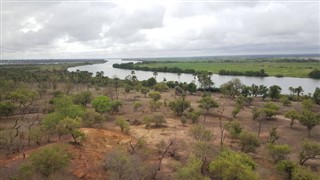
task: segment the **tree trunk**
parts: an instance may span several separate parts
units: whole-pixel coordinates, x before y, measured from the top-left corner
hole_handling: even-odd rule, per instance
[[[259,121],[259,125],[258,132],[258,139],[260,137],[261,127],[262,123],[260,119]]]

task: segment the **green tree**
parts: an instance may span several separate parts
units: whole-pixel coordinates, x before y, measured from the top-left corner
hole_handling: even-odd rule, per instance
[[[122,102],[118,100],[112,100],[114,101],[110,101],[110,111],[112,115],[114,112],[119,112],[122,105]]]
[[[307,127],[308,132],[308,136],[311,137],[311,132],[312,128],[319,124],[320,124],[320,118],[319,114],[317,114],[313,112],[307,110],[303,110],[299,118],[299,121],[303,126]]]
[[[280,136],[278,132],[276,127],[274,127],[270,130],[269,135],[269,137],[268,142],[272,144],[274,144],[280,137]]]
[[[153,122],[156,128],[161,127],[164,123],[168,123],[167,122],[162,114],[155,114],[151,116],[145,116],[143,121],[144,121],[145,124],[146,122],[146,127],[147,129],[151,127],[151,126]]]
[[[72,97],[73,101],[74,104],[78,104],[84,106],[85,106],[91,102],[92,97],[91,92],[87,91],[86,92],[82,92],[78,94],[74,94]]]
[[[292,129],[295,121],[295,120],[299,119],[299,114],[296,110],[292,109],[293,110],[290,110],[285,113],[285,117],[290,118],[291,122],[290,120],[290,126]]]
[[[303,88],[300,86],[296,88],[295,87],[294,92],[297,93],[298,99],[299,100],[300,99],[300,95],[303,91],[304,92]]]
[[[205,71],[201,71],[203,72],[198,72],[197,74],[198,80],[200,84],[200,87],[204,89],[205,90],[206,90],[213,86],[214,84],[211,78],[212,77],[212,73]]]
[[[188,159],[187,163],[183,166],[178,167],[175,180],[176,179],[181,180],[210,180],[210,178],[206,176],[204,176],[201,172],[202,165],[202,161],[199,159],[193,156]]]
[[[240,91],[243,85],[240,80],[236,78],[236,79],[231,80],[226,83],[221,85],[220,88],[222,93],[229,96],[233,99],[236,96],[240,94]]]
[[[157,82],[156,78],[151,77],[151,79],[150,77],[147,81],[147,85],[148,87],[152,87],[157,84]]]
[[[84,126],[92,127],[93,124],[102,122],[104,119],[102,115],[98,113],[93,109],[86,109],[85,113],[82,120]]]
[[[287,96],[282,96],[280,99],[281,103],[282,102],[284,106],[288,106],[291,105],[291,102]]]
[[[226,124],[225,127],[229,134],[230,134],[232,140],[232,142],[234,138],[235,139],[239,138],[240,135],[243,129],[240,125],[240,122],[238,121],[231,121],[231,122]]]
[[[13,102],[15,102],[19,103],[19,108],[22,107],[23,112],[29,107],[33,104],[34,101],[38,98],[39,94],[35,91],[25,88],[19,88],[13,91],[8,94],[8,98]]]
[[[189,132],[190,134],[193,138],[194,139],[198,141],[205,141],[207,142],[212,140],[213,139],[213,135],[211,131],[206,129],[203,125],[195,125],[191,127]]]
[[[190,119],[191,119],[192,123],[194,123],[198,122],[198,120],[201,114],[202,114],[201,110],[192,110],[190,111],[185,113],[185,116]]]
[[[46,177],[58,171],[63,169],[69,164],[71,157],[70,153],[69,153],[63,147],[56,145],[52,145],[54,146],[50,146],[44,147],[30,154],[29,158],[31,162],[32,168],[34,171],[38,172]]]
[[[169,106],[171,110],[175,112],[179,117],[181,117],[183,113],[186,109],[190,107],[190,101],[184,99],[186,98],[183,97],[181,98],[179,98],[175,100],[169,102]]]
[[[280,86],[274,85],[272,86],[270,86],[269,91],[269,95],[271,99],[271,100],[278,99],[279,99],[281,92],[282,88]]]
[[[316,104],[320,104],[320,88],[318,87],[317,87],[314,92],[312,97]]]
[[[144,93],[145,99],[147,94],[148,94],[149,90],[150,89],[146,87],[142,87],[140,90],[140,91],[143,95]]]
[[[63,119],[58,123],[58,126],[62,132],[66,133],[71,135],[74,141],[74,143],[78,143],[77,140],[79,138],[84,138],[85,134],[78,129],[80,128],[82,123],[82,119],[77,117],[75,118],[71,118],[67,117]]]
[[[253,134],[245,131],[244,131],[240,134],[239,138],[240,138],[241,151],[246,152],[244,153],[254,152],[256,148],[260,146],[260,142],[256,135]]]
[[[290,146],[286,144],[280,145],[272,144],[270,144],[266,147],[268,147],[269,153],[272,157],[273,159],[276,163],[284,160],[288,159],[288,154],[292,151]]]
[[[110,105],[111,103],[109,97],[105,96],[98,96],[92,101],[92,105],[96,111],[102,114],[103,113],[110,111]]]
[[[157,84],[154,86],[155,91],[161,92],[165,92],[169,90],[169,87],[165,84],[167,83],[162,82]]]
[[[188,88],[187,89],[190,94],[192,94],[196,92],[197,91],[197,87],[196,84],[195,84],[191,82],[191,83],[188,84]]]
[[[117,149],[112,151],[107,154],[104,160],[104,167],[106,171],[107,171],[111,174],[110,179],[125,180],[146,179],[151,179],[151,177],[148,177],[148,172],[149,174],[153,173],[151,172],[146,171],[146,169],[143,165],[141,160],[135,155],[131,155],[129,154],[125,151],[121,149]]]
[[[216,178],[225,179],[225,180],[229,179],[246,180],[250,179],[251,180],[258,179],[258,175],[254,172],[256,165],[249,155],[245,155],[247,154],[235,152],[231,150],[225,150],[221,152],[220,152],[217,158],[209,164],[209,171],[213,173]]]
[[[9,115],[13,113],[15,107],[14,104],[9,101],[4,101],[0,102],[0,120],[3,115],[7,116],[7,119]]]
[[[152,101],[157,101],[161,99],[161,94],[159,92],[155,91],[154,92],[150,92],[149,95],[150,98],[154,100]]]
[[[130,124],[122,117],[117,117],[116,121],[116,125],[120,127],[122,133],[123,132],[128,133],[130,129]]]
[[[319,179],[319,175],[310,170],[309,168],[301,166],[295,166],[297,167],[293,169],[292,174],[292,180],[317,180]]]
[[[207,96],[203,96],[199,102],[199,107],[205,110],[206,110],[206,112],[204,116],[204,122],[208,114],[210,109],[215,108],[219,106],[217,102],[210,96],[212,95],[205,95]]]
[[[314,159],[318,158],[319,160],[318,155],[320,158],[320,143],[316,142],[310,141],[305,140],[303,143],[302,147],[302,151],[299,154],[299,161],[300,165],[303,165],[306,161],[310,159]]]

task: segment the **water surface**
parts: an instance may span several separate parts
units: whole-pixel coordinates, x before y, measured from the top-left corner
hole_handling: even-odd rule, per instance
[[[264,85],[268,87],[273,85],[277,85],[281,87],[283,94],[289,94],[289,86],[295,87],[302,86],[303,90],[304,90],[304,94],[313,93],[316,87],[320,87],[320,80],[305,78],[281,77],[283,78],[273,77],[258,77],[236,76],[222,76],[217,74],[213,74],[212,78],[215,87],[219,87],[220,85],[229,81],[235,78],[240,79],[243,84],[250,86],[253,84],[260,85]],[[79,69],[81,71],[88,71],[94,74],[97,72],[103,71],[105,76],[107,76],[111,78],[116,77],[123,79],[127,76],[131,74],[131,70],[119,69],[111,67],[115,63],[124,63],[133,62],[135,63],[139,61],[125,61],[118,59],[120,60],[108,60],[108,62],[101,64],[88,65],[73,67],[68,69],[68,71],[75,71]],[[198,84],[197,80],[190,74],[186,74],[182,73],[179,80],[177,73],[167,73],[159,72],[156,78],[158,82],[163,81],[164,77],[168,81],[177,81],[190,83],[190,82],[194,81]],[[149,71],[145,71],[135,70],[135,73],[139,81],[140,80],[146,80],[151,77],[154,77],[153,72]]]

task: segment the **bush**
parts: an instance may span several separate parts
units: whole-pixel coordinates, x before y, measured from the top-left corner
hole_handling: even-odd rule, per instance
[[[43,175],[47,177],[51,174],[66,167],[71,159],[71,155],[62,147],[57,145],[52,146],[44,147],[39,150],[32,153],[29,157],[33,169]]]
[[[121,132],[123,132],[128,133],[130,129],[130,124],[122,117],[118,117],[116,120],[116,125],[120,127],[121,128]]]
[[[269,144],[268,147],[269,153],[272,157],[275,162],[280,162],[278,161],[286,160],[288,155],[291,151],[291,150],[290,146],[285,144],[283,145],[277,145]]]
[[[242,151],[246,153],[250,152],[254,152],[256,148],[260,146],[260,142],[256,135],[254,134],[243,131],[240,135],[239,138],[240,138],[241,150]]]
[[[228,180],[226,179],[250,180],[248,179],[253,180],[258,179],[258,175],[253,171],[255,169],[256,165],[249,155],[245,155],[247,154],[235,152],[231,150],[225,150],[221,152],[220,153],[216,159],[209,164],[209,171],[213,173],[216,178]]]
[[[165,123],[167,123],[163,115],[159,114],[156,114],[152,116],[145,116],[144,118],[144,122],[146,125],[147,130],[149,128],[150,128],[152,123],[154,123],[155,127],[160,127]]]
[[[281,103],[282,102],[284,106],[288,106],[291,105],[291,102],[287,96],[282,96],[280,99]]]

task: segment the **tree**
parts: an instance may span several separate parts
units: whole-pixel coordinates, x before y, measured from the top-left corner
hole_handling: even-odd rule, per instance
[[[92,105],[96,111],[100,113],[100,114],[110,111],[110,105],[111,103],[109,97],[105,96],[98,96],[92,101]]]
[[[268,147],[269,153],[272,157],[275,162],[276,163],[287,159],[288,158],[288,154],[292,151],[290,146],[286,144],[280,145],[270,144],[266,147]]]
[[[151,77],[151,78],[148,79],[146,84],[148,87],[152,87],[157,84],[156,78]]]
[[[295,87],[294,92],[297,93],[298,99],[299,101],[300,95],[303,91],[304,91],[302,87],[300,86],[296,88]]]
[[[64,147],[56,145],[51,145],[53,146],[49,146],[41,148],[41,149],[30,154],[29,158],[31,162],[32,169],[34,169],[34,171],[38,172],[46,177],[47,177],[51,174],[65,168],[68,164],[71,158],[71,154],[67,152]]]
[[[311,137],[311,132],[312,128],[319,124],[320,124],[320,115],[307,110],[303,110],[302,113],[299,118],[299,122],[304,126],[307,127],[308,132],[308,136]]]
[[[281,103],[282,102],[284,106],[288,106],[291,105],[291,102],[287,96],[282,96],[280,99]]]
[[[287,173],[289,177],[288,178],[288,179],[293,180],[314,180],[318,179],[318,175],[310,170],[310,169],[303,166],[298,165],[292,162],[287,160],[282,160],[284,161],[280,161],[277,165],[277,169],[280,171],[283,171]]]
[[[140,91],[143,95],[144,93],[145,99],[147,94],[149,91],[150,90],[146,87],[142,87],[140,90]]]
[[[84,126],[92,127],[93,124],[97,123],[102,122],[104,118],[103,117],[102,115],[98,113],[93,109],[86,109],[86,111],[83,117],[82,121]]]
[[[158,72],[154,71],[156,72],[153,72],[153,73],[155,80],[158,75]]]
[[[315,104],[314,104],[313,100],[309,99],[306,99],[302,101],[302,105],[303,109],[310,111],[311,111]]]
[[[145,124],[146,122],[146,127],[147,129],[150,128],[152,123],[154,123],[155,127],[157,128],[162,126],[162,124],[167,123],[163,115],[161,114],[155,114],[152,116],[145,116],[143,121],[144,121]]]
[[[274,127],[270,130],[269,135],[269,137],[268,142],[272,144],[276,144],[275,143],[280,137],[279,133],[278,132],[276,127]]]
[[[285,113],[285,117],[290,118],[291,119],[290,123],[290,127],[293,128],[293,127],[295,120],[299,119],[299,114],[296,110],[292,109],[293,110],[290,110]]]
[[[0,120],[3,115],[7,116],[7,119],[9,115],[13,113],[15,106],[14,108],[14,104],[9,101],[4,101],[0,102]]]
[[[165,84],[167,83],[162,82],[157,84],[154,86],[155,91],[162,92],[168,91],[169,89],[169,87]]]
[[[254,152],[256,148],[260,146],[260,144],[259,140],[254,134],[244,131],[240,134],[239,138],[240,138],[241,151],[246,152],[244,153]]]
[[[272,86],[270,86],[269,91],[269,95],[271,98],[271,100],[278,99],[279,99],[281,92],[282,88],[280,86],[274,85]]]
[[[87,91],[86,92],[82,92],[78,94],[76,94],[72,96],[73,102],[74,104],[78,104],[84,106],[85,106],[89,103],[91,102],[92,97],[91,92]]]
[[[190,94],[192,94],[196,92],[197,88],[196,84],[195,84],[191,82],[191,83],[188,84],[188,86],[187,90],[188,90]]]
[[[106,171],[110,172],[111,176],[110,179],[124,180],[147,179],[149,173],[143,165],[142,162],[138,156],[129,154],[125,151],[121,149],[115,149],[107,154],[104,160],[104,167]]]
[[[232,99],[236,97],[235,96],[239,95],[240,93],[241,88],[243,85],[240,80],[236,78],[236,79],[231,80],[226,83],[221,85],[220,88],[222,93],[231,97]]]
[[[201,114],[202,114],[201,110],[193,110],[193,109],[190,111],[185,113],[184,116],[185,116],[190,119],[191,119],[192,123],[194,123],[198,122],[198,120]]]
[[[153,92],[151,92],[149,93],[149,97],[153,99],[154,102],[160,100],[161,96],[161,94],[159,92],[155,91]]]
[[[202,125],[195,125],[191,127],[189,132],[192,137],[197,141],[203,141],[207,142],[212,140],[213,139],[213,135],[210,130],[208,130]]]
[[[118,100],[114,100],[110,102],[110,111],[112,115],[114,112],[119,112],[122,105],[122,102]]]
[[[299,154],[299,161],[300,165],[303,165],[307,160],[312,159],[319,159],[320,157],[320,143],[306,140],[303,143],[302,147],[302,151]]]
[[[212,74],[212,73],[205,71],[201,71],[203,72],[198,72],[197,74],[198,80],[200,84],[200,87],[204,89],[205,90],[206,90],[213,86],[214,84],[211,78]]]
[[[317,180],[319,178],[318,174],[315,173],[308,168],[306,167],[301,166],[297,166],[293,169],[292,174],[292,180]]]
[[[204,122],[206,118],[206,117],[208,114],[210,109],[215,108],[219,106],[217,102],[213,99],[212,99],[211,95],[205,95],[207,96],[203,96],[201,100],[199,102],[199,107],[205,110],[206,110],[206,111],[204,118]]]
[[[268,95],[268,91],[269,91],[268,87],[264,86],[265,85],[260,85],[259,88],[259,93],[257,94],[261,95],[263,100],[265,100],[265,99]]]
[[[231,150],[225,150],[221,152],[220,152],[217,158],[209,164],[209,171],[213,173],[216,178],[223,179],[230,179],[245,180],[249,179],[251,180],[258,179],[258,175],[254,172],[256,165],[249,155],[245,155],[247,154],[235,152]]]
[[[85,134],[78,129],[81,127],[82,119],[77,117],[75,118],[71,118],[67,117],[63,119],[58,123],[58,127],[61,129],[59,130],[65,133],[71,135],[74,141],[74,143],[78,143],[77,140],[79,138],[84,138]]]
[[[258,86],[254,84],[252,84],[250,89],[252,96],[257,97],[257,96],[259,93],[259,86]]]
[[[8,98],[11,99],[12,102],[16,102],[19,103],[19,108],[22,107],[23,107],[23,112],[29,107],[31,106],[38,96],[39,96],[37,92],[26,88],[19,88],[13,91],[8,94]]]
[[[238,138],[239,138],[240,135],[242,131],[242,127],[240,125],[239,121],[231,121],[231,122],[225,125],[226,130],[227,130],[231,137],[231,140]]]
[[[262,110],[265,115],[266,118],[270,118],[274,116],[275,116],[279,109],[279,107],[272,103],[266,103],[264,106],[264,108]]]
[[[316,104],[320,104],[320,88],[318,87],[317,87],[314,92],[312,97]]]
[[[120,127],[122,133],[123,132],[128,133],[130,129],[130,126],[128,122],[122,117],[118,117],[116,120],[116,125]]]
[[[186,109],[190,107],[190,101],[184,99],[186,98],[183,97],[181,98],[179,98],[175,100],[169,102],[169,106],[171,110],[175,112],[179,117],[181,117],[183,113]]]
[[[185,179],[192,180],[210,180],[210,178],[206,176],[205,176],[201,173],[202,161],[199,159],[193,156],[190,156],[187,162],[188,163],[183,166],[178,167],[175,180],[176,179],[181,180],[187,180]]]

